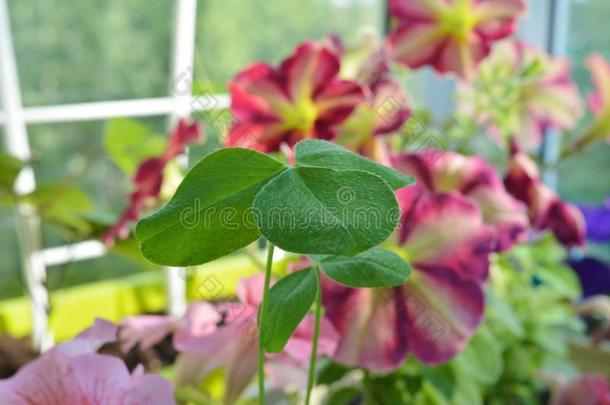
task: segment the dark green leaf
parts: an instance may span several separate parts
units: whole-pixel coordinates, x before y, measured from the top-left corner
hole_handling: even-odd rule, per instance
[[[332,389],[331,390],[324,400],[324,405],[349,405],[358,404],[362,403],[362,399],[364,395],[359,389],[352,387],[342,387],[338,388]]]
[[[217,150],[206,156],[189,171],[169,203],[159,211],[151,216],[140,221],[136,228],[136,237],[140,240],[143,254],[151,261],[160,265],[185,266],[201,264],[219,258],[235,251],[256,240],[260,235],[253,218],[252,201],[264,184],[286,168],[282,164],[267,156],[252,150],[237,148]]]
[[[320,140],[306,140],[298,143],[295,147],[295,154],[297,165],[329,168],[339,170],[360,170],[369,172],[377,175],[382,178],[395,190],[414,183],[414,178],[352,152],[334,143]]]
[[[268,311],[261,327],[263,343],[266,351],[272,353],[281,352],[298,325],[305,317],[312,305],[319,291],[319,287],[315,269],[308,268],[290,274],[282,279],[273,286],[269,292],[268,300]]]
[[[333,361],[329,359],[321,359],[320,364],[320,369],[317,376],[316,380],[316,384],[323,385],[329,385],[342,379],[350,370],[350,369]]]
[[[287,251],[306,254],[329,254],[352,255],[372,247],[385,240],[392,232],[397,224],[399,213],[397,202],[392,189],[378,176],[362,171],[348,171],[309,167],[298,167],[289,169],[269,182],[256,197],[253,207],[256,213],[256,220],[262,234],[275,245]]]
[[[127,174],[133,174],[141,162],[150,157],[160,155],[166,146],[167,140],[165,136],[153,133],[148,127],[135,120],[122,118],[109,121],[105,128],[104,139],[104,147],[110,159]]]
[[[0,188],[5,189],[6,192],[12,193],[14,183],[24,164],[22,161],[10,155],[4,153],[0,153]]]
[[[319,263],[324,274],[338,283],[351,287],[360,288],[367,288],[390,287],[399,286],[405,284],[411,271],[411,266],[399,256],[391,251],[381,248],[373,248],[352,256],[313,256],[312,258]]]

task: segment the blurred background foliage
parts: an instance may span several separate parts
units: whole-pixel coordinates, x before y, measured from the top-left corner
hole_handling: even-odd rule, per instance
[[[170,86],[170,66],[173,1],[147,2],[140,0],[84,0],[68,2],[57,0],[17,0],[9,2],[12,27],[24,105],[31,106],[167,96]],[[382,31],[385,2],[381,0],[309,0],[307,4],[286,0],[261,1],[253,0],[225,0],[221,1],[199,1],[194,74],[196,91],[201,94],[226,92],[226,81],[256,59],[276,63],[290,53],[294,46],[305,39],[319,39],[330,33],[338,33],[348,42],[355,41],[363,29]],[[61,196],[70,200],[69,206],[101,223],[111,222],[122,210],[130,185],[129,160],[132,149],[118,141],[128,131],[133,137],[144,136],[142,131],[152,134],[166,134],[168,122],[164,116],[139,119],[137,124],[96,121],[32,125],[28,127],[33,153],[33,164],[39,184],[60,183],[80,188],[87,196],[65,193]],[[575,79],[585,94],[592,88],[589,73],[582,63],[591,51],[600,51],[610,59],[610,32],[607,27],[610,16],[607,0],[572,0],[568,53],[573,62]],[[600,204],[610,189],[610,177],[590,175],[609,167],[610,146],[602,145],[559,164],[559,190],[569,201]],[[53,289],[144,271],[144,267],[131,261],[113,256],[49,268],[49,289]],[[10,210],[0,205],[0,299],[23,294],[20,280],[14,219]],[[43,228],[45,246],[56,246],[81,239],[78,232],[68,232],[46,222]],[[220,131],[218,113],[201,114],[211,135]],[[193,149],[190,157],[195,160],[219,143],[213,135],[207,144]],[[146,150],[155,150],[157,140],[148,137]]]
[[[24,106],[34,106],[167,96],[170,88],[170,62],[173,1],[147,2],[139,0],[121,0],[68,2],[57,0],[22,0],[8,2]],[[384,8],[382,0],[310,0],[304,13],[302,3],[285,0],[262,2],[254,0],[228,0],[224,1],[200,1],[198,5],[196,51],[194,71],[196,92],[226,92],[226,81],[254,60],[279,61],[304,39],[319,39],[329,33],[338,33],[348,40],[355,40],[363,26],[381,30]],[[28,127],[33,156],[33,163],[38,183],[61,182],[80,188],[88,195],[88,202],[73,195],[70,204],[80,203],[79,209],[106,223],[117,217],[123,208],[131,180],[120,168],[127,169],[115,152],[113,159],[108,155],[105,135],[118,139],[131,129],[99,121],[32,125]],[[78,284],[121,276],[147,270],[142,266],[113,256],[49,268],[48,283],[51,290]],[[0,204],[0,299],[23,295],[14,220],[10,209]],[[78,234],[68,234],[51,223],[44,223],[43,230],[45,246],[58,246],[81,239]],[[168,122],[164,116],[138,120],[145,132],[152,134],[166,134]],[[209,144],[194,149],[192,155],[200,156],[219,143],[212,138]],[[203,115],[203,119],[213,120],[216,116]]]

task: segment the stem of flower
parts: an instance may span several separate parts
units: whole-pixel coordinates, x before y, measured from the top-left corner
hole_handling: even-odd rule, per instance
[[[318,288],[315,313],[315,321],[311,355],[308,373],[308,379],[305,403],[305,405],[309,405],[311,397],[311,393],[315,382],[315,372],[317,355],[318,341],[322,311],[322,294],[320,278],[320,269],[316,265],[315,270]]]
[[[264,320],[268,309],[268,295],[270,287],[272,265],[273,259],[274,246],[271,242],[267,241],[268,246],[264,285],[262,301],[260,306],[258,323],[259,327],[258,352],[258,383],[259,405],[265,405],[265,386],[264,363],[264,355],[265,353],[262,336],[262,328],[264,324]]]

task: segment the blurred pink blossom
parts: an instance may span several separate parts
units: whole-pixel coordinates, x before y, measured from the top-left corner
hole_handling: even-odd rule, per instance
[[[230,129],[228,137],[225,142],[226,146],[238,146],[251,148],[263,152],[279,151],[282,145],[292,146],[302,139],[315,138],[331,140],[337,135],[337,126],[345,120],[358,104],[364,100],[363,88],[354,81],[343,80],[339,78],[340,58],[329,44],[310,42],[304,42],[297,47],[292,55],[283,61],[277,68],[261,62],[254,64],[236,76],[229,84],[231,96],[231,111],[236,120]]]
[[[524,14],[526,7],[524,0],[477,0],[473,1],[451,0],[389,0],[389,12],[398,22],[396,29],[392,31],[388,39],[392,52],[393,59],[411,68],[430,65],[440,73],[452,72],[463,78],[470,79],[475,75],[478,63],[489,54],[492,44],[496,41],[511,35],[517,30],[517,19]]]
[[[9,379],[0,381],[0,397],[2,405],[15,405],[38,404],[50,405],[83,404],[150,405],[170,405],[175,403],[173,395],[173,385],[162,377],[153,374],[145,375],[140,365],[130,374],[122,359],[95,353],[103,344],[116,340],[117,328],[113,323],[97,319],[95,325],[82,333],[73,340],[53,348],[22,368],[18,373]]]

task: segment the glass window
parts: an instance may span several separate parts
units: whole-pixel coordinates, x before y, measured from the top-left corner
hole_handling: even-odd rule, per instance
[[[195,69],[196,81],[204,88],[219,92],[225,92],[226,82],[238,72],[254,61],[261,60],[277,63],[289,54],[295,45],[306,39],[320,39],[330,33],[335,33],[350,41],[356,40],[363,27],[372,27],[379,30],[382,24],[384,5],[383,0],[311,0],[306,3],[289,0],[266,1],[254,0],[199,1]]]
[[[592,90],[592,82],[590,73],[585,64],[586,58],[593,52],[597,52],[610,60],[610,31],[607,27],[610,16],[610,8],[607,0],[571,0],[567,50],[572,63],[573,75],[584,97]],[[610,145],[606,143],[599,143],[587,151],[575,157],[562,161],[558,168],[559,180],[559,191],[568,200],[580,203],[599,204],[610,194],[610,176],[592,176],[591,173],[610,173]]]
[[[25,106],[163,96],[168,93],[169,52],[171,45],[172,1],[81,0],[77,1],[45,0],[21,0],[9,2],[13,38],[24,102]]]

